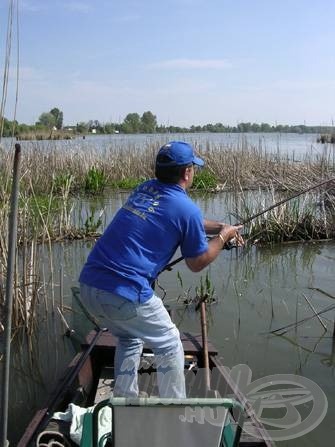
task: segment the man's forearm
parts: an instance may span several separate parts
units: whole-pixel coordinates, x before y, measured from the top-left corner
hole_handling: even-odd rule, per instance
[[[215,235],[219,233],[221,231],[224,224],[224,223],[212,220],[204,219],[204,226],[206,233],[207,234],[211,235]]]

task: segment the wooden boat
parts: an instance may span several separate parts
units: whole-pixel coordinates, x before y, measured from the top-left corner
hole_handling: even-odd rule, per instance
[[[70,402],[82,407],[87,407],[104,402],[109,398],[113,384],[113,364],[116,340],[108,331],[101,330],[90,332],[82,348],[82,352],[77,354],[68,367],[63,377],[51,396],[48,404],[36,413],[19,442],[17,447],[39,446],[70,446],[75,445],[69,438],[69,423],[61,423],[52,420],[52,416],[55,411],[65,411]],[[222,441],[215,445],[223,446],[227,445],[249,447],[269,447],[274,445],[268,437],[264,427],[257,418],[253,410],[226,372],[215,348],[208,342],[208,359],[210,371],[216,370],[215,396],[234,398],[233,401],[243,405],[245,418],[241,438],[230,443]],[[202,337],[185,333],[181,335],[185,356],[185,366],[187,390],[194,396],[198,397],[202,395],[205,399],[214,401],[213,392],[206,389],[203,371],[203,356]],[[152,363],[152,355],[149,349],[144,348],[143,356],[139,376],[139,388],[151,396],[157,393],[155,382],[155,373]],[[233,413],[229,411],[229,420],[232,427],[238,430],[237,424],[234,420]],[[87,440],[85,444],[82,440],[81,446],[99,445],[93,441]],[[35,444],[39,436],[41,440],[41,435],[49,437],[47,441]],[[82,435],[92,437],[92,427],[87,431],[87,426]],[[131,447],[131,443],[120,443],[111,444],[117,447],[121,444]],[[142,432],[147,435],[149,431],[143,428]],[[140,446],[137,438],[133,445]],[[150,443],[160,447],[163,443]],[[128,422],[128,430],[133,422]],[[214,445],[207,442],[201,445]],[[52,433],[56,434],[53,442]],[[190,445],[188,442],[180,445]],[[151,424],[154,431],[155,424]],[[64,439],[63,444],[59,439]]]

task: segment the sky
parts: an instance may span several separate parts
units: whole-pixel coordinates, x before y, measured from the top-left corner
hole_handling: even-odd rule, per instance
[[[5,113],[6,118],[13,119],[16,89],[17,51],[19,47],[19,79],[17,121],[34,124],[42,113],[57,107],[64,112],[64,124],[75,124],[80,121],[121,122],[128,113],[150,111],[156,115],[159,124],[185,126],[219,122],[232,125],[242,122],[283,124],[330,125],[335,118],[335,0],[89,0],[18,0],[19,28],[13,23],[10,71]],[[0,66],[2,79],[5,60],[7,19],[9,0],[0,0]]]

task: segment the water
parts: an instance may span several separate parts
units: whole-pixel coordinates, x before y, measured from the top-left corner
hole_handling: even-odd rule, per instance
[[[260,148],[266,152],[279,153],[283,156],[296,160],[300,160],[304,156],[315,157],[333,153],[334,145],[317,143],[318,134],[276,133],[188,133],[184,134],[146,134],[124,135],[120,134],[106,135],[90,135],[84,138],[78,137],[71,140],[39,141],[22,141],[21,145],[23,149],[40,147],[47,150],[52,148],[71,150],[75,151],[95,149],[100,151],[104,151],[113,148],[127,148],[131,147],[135,150],[141,149],[148,145],[153,145],[159,147],[168,141],[177,140],[185,141],[204,149],[208,143],[211,147],[216,146],[223,146],[231,148],[250,146]],[[3,138],[2,143],[5,148],[11,147],[12,140],[8,138]]]
[[[271,334],[271,330],[276,329],[313,315],[302,294],[308,296],[318,311],[335,303],[325,292],[334,296],[334,284],[335,266],[334,243],[318,243],[314,244],[291,244],[269,248],[254,247],[249,250],[222,252],[218,258],[207,270],[215,291],[216,303],[210,307],[209,337],[229,367],[243,363],[250,366],[254,379],[274,374],[294,374],[311,379],[321,387],[328,397],[329,409],[323,422],[313,431],[300,438],[281,442],[281,446],[310,447],[320,445],[331,445],[335,434],[334,419],[335,415],[334,376],[335,354],[333,334],[334,310],[324,315],[328,331],[324,331],[316,317],[280,336]],[[27,356],[28,348],[19,342],[13,350],[13,363],[11,381],[10,435],[14,445],[34,410],[44,403],[50,386],[54,386],[63,369],[75,351],[76,343],[63,336],[65,329],[57,309],[62,294],[60,290],[60,274],[64,271],[63,312],[69,326],[77,328],[77,336],[84,335],[91,326],[75,307],[71,312],[72,302],[70,287],[77,284],[78,274],[92,246],[93,241],[77,241],[53,245],[55,296],[55,307],[53,312],[50,299],[41,305],[39,322],[33,339],[34,355]],[[205,276],[206,271],[196,274],[189,271],[181,261],[171,272],[164,272],[160,277],[157,292],[164,297],[165,302],[175,307],[174,320],[181,330],[200,333],[199,314],[192,309],[181,306],[184,299],[194,297],[196,287]],[[230,195],[221,194],[204,198],[199,196],[194,198],[207,217],[221,220],[227,218],[232,207],[232,199]],[[104,226],[126,198],[127,194],[114,194],[107,198],[90,202],[89,206],[93,209],[105,208]],[[51,281],[48,273],[49,255],[47,250],[39,255],[44,258],[44,276]],[[45,306],[49,308],[45,318]],[[178,277],[182,278],[183,288]]]

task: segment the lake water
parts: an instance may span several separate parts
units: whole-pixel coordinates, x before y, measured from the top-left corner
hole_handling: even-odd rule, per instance
[[[332,336],[335,315],[334,310],[323,315],[328,331],[324,330],[317,318],[313,318],[289,330],[281,336],[272,334],[271,331],[314,315],[304,297],[308,297],[318,312],[335,303],[327,294],[334,296],[335,258],[335,243],[293,244],[263,248],[257,247],[236,251],[223,251],[215,262],[204,271],[197,274],[190,272],[182,261],[170,272],[164,272],[160,277],[157,292],[167,304],[174,307],[174,320],[181,330],[200,333],[199,315],[191,306],[185,308],[183,301],[195,296],[195,287],[200,285],[200,277],[204,279],[207,272],[215,290],[214,294],[216,302],[209,307],[209,336],[229,367],[240,364],[247,364],[252,369],[252,380],[275,374],[292,374],[305,377],[316,383],[327,395],[329,407],[326,416],[320,425],[300,438],[279,442],[280,446],[296,447],[332,446],[335,433],[335,392],[335,342]],[[10,436],[14,445],[27,422],[36,408],[45,402],[49,385],[53,386],[75,351],[78,344],[63,336],[65,328],[57,310],[60,299],[64,301],[64,315],[70,327],[75,328],[78,340],[85,334],[91,325],[72,302],[70,287],[77,284],[78,275],[94,241],[77,241],[54,245],[52,254],[54,268],[53,279],[48,271],[50,256],[46,249],[39,254],[44,260],[44,275],[46,280],[54,282],[55,306],[53,310],[50,298],[41,302],[39,323],[32,342],[34,354],[27,357],[27,347],[19,342],[14,350],[11,383]],[[226,219],[232,207],[232,197],[226,194],[217,194],[204,198],[196,195],[195,200],[207,218]],[[106,198],[86,203],[86,209],[105,209],[104,226],[127,197],[125,193],[115,193]],[[45,307],[49,310],[45,317]],[[63,283],[63,292],[59,287]],[[62,273],[63,281],[59,280]]]
[[[280,153],[283,156],[298,160],[307,155],[309,157],[316,157],[328,154],[333,155],[334,145],[328,143],[322,144],[317,142],[318,134],[276,133],[187,133],[183,134],[145,134],[125,135],[121,134],[105,135],[91,135],[84,137],[77,137],[71,140],[49,141],[24,141],[20,142],[23,149],[35,148],[38,147],[49,149],[57,148],[77,151],[93,149],[103,151],[113,148],[132,148],[135,150],[139,150],[149,145],[153,145],[159,147],[166,142],[174,140],[180,140],[188,142],[204,150],[208,144],[212,147],[242,148],[248,146],[256,147],[264,151]],[[2,140],[2,145],[6,148],[12,147],[13,140],[6,138]]]

